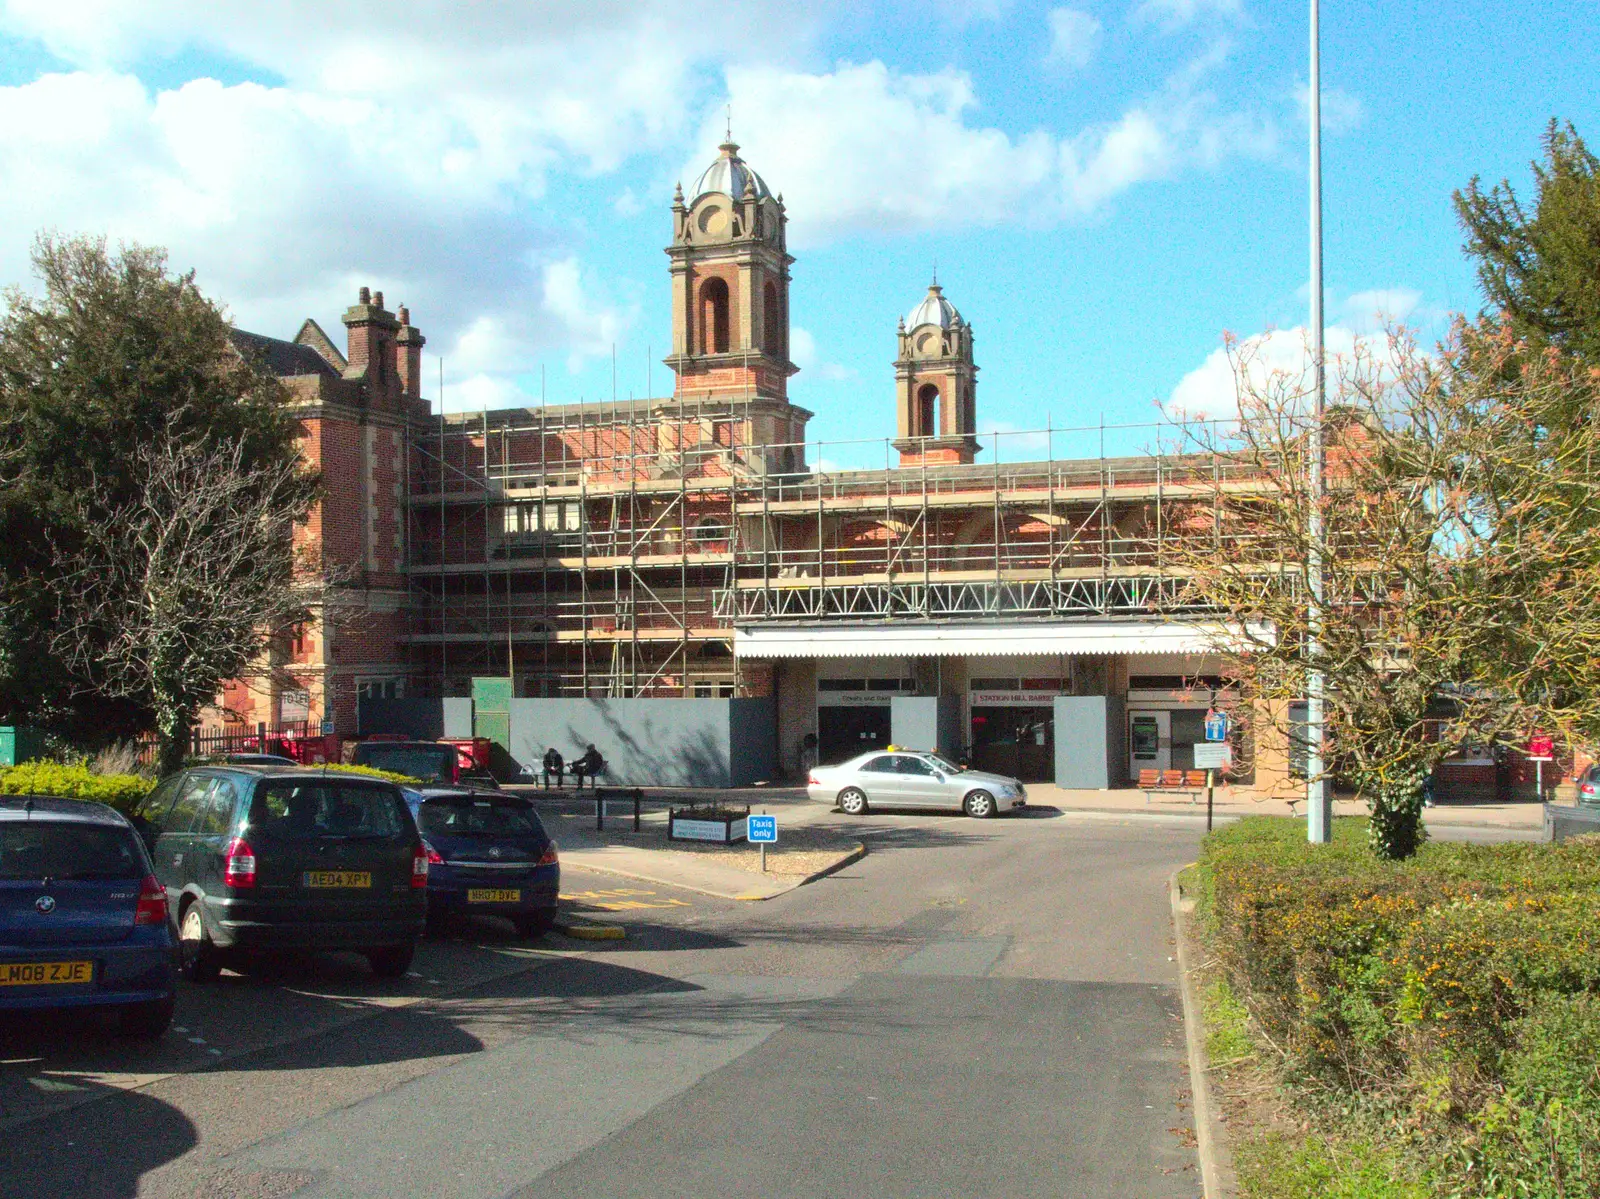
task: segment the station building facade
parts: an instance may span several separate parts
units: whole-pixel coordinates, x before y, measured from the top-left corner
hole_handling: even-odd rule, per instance
[[[1058,697],[1104,697],[1103,743],[1118,775],[1190,766],[1206,708],[1228,698],[1209,646],[1217,626],[1208,612],[1171,614],[1182,584],[1167,560],[1171,538],[1204,534],[1183,504],[1209,494],[1228,463],[1198,456],[984,461],[978,431],[975,330],[936,281],[899,321],[882,406],[895,420],[885,431],[882,468],[839,470],[809,459],[806,410],[788,400],[790,270],[784,203],[728,142],[688,192],[679,187],[670,208],[671,396],[439,415],[420,398],[421,333],[367,288],[343,317],[349,346],[342,353],[312,320],[290,342],[241,333],[241,352],[263,354],[303,408],[307,455],[323,469],[327,494],[305,536],[337,578],[338,611],[277,650],[270,669],[230,687],[220,704],[225,718],[357,730],[361,701],[414,697],[767,700],[782,772],[889,743],[899,699],[939,699],[941,748],[1029,780],[1053,777]]]

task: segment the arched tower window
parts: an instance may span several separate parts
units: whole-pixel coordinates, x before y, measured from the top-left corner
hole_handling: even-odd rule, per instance
[[[766,352],[780,359],[786,357],[785,335],[777,285],[769,279],[764,286],[763,317],[764,345]]]
[[[726,354],[728,350],[728,285],[722,279],[708,279],[700,285],[700,353],[705,354]]]
[[[913,435],[928,437],[937,435],[937,417],[940,393],[936,384],[929,383],[922,386],[917,393],[917,405],[918,425]]]

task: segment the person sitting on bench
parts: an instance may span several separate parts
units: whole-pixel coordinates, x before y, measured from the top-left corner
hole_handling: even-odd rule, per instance
[[[575,779],[576,788],[581,791],[585,775],[589,778],[592,789],[597,789],[597,776],[605,770],[604,760],[591,743],[583,755],[571,763],[571,769]]]
[[[555,776],[557,790],[563,785],[565,769],[564,757],[553,747],[549,747],[543,758],[543,784],[545,789],[550,789],[551,775]]]

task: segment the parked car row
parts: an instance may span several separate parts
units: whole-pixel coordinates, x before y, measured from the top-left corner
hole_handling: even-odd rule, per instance
[[[14,797],[0,798],[0,1009],[85,1006],[114,1007],[129,1034],[158,1037],[172,1018],[175,972],[198,984],[214,980],[224,966],[268,952],[344,950],[362,954],[380,978],[404,975],[427,924],[473,913],[508,917],[523,937],[541,936],[554,922],[559,888],[558,853],[530,801],[501,792],[448,783],[412,787],[309,767],[232,762],[185,770],[158,783],[130,820],[100,804],[65,799]]]

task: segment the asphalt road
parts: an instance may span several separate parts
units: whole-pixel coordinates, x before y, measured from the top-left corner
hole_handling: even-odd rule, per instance
[[[329,957],[275,976],[225,976],[220,986],[184,990],[177,1030],[156,1047],[133,1047],[78,1020],[0,1024],[0,1194],[32,1197],[517,1196],[1198,1196],[1166,884],[1171,869],[1191,859],[1200,831],[1190,819],[1089,819],[1043,813],[995,821],[900,815],[856,823],[873,852],[841,873],[762,904],[745,904],[568,870],[563,892],[630,931],[622,943],[514,942],[509,927],[488,921],[425,947],[413,978],[380,985],[355,960]]]

